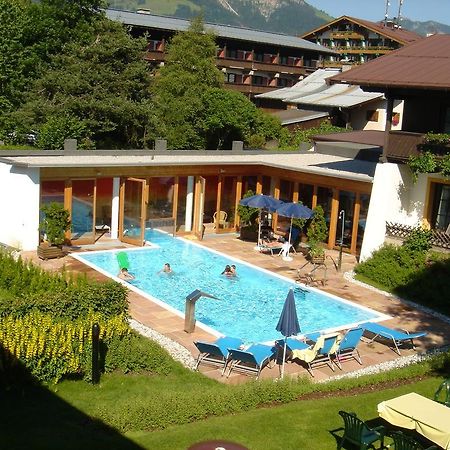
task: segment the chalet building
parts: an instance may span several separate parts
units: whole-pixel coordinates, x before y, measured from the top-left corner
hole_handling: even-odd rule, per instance
[[[441,133],[450,134],[450,35],[434,35],[417,41],[390,54],[330,78],[330,83],[358,84],[365,91],[383,94],[387,101],[386,122],[383,137],[376,137],[382,153],[380,161],[375,170],[367,219],[364,243],[360,258],[365,259],[389,237],[405,237],[415,227],[421,225],[433,230],[433,245],[450,249],[450,179],[441,173],[421,173],[415,181],[407,164],[410,156],[417,156],[426,151],[433,153],[439,158],[450,155],[450,145],[442,142],[426,143],[425,133]],[[355,138],[361,143],[373,143],[374,135],[381,132],[365,131],[317,138],[340,143],[341,148],[354,148]],[[401,131],[392,131],[392,114],[394,103],[399,100],[404,100],[404,114]]]
[[[342,16],[300,36],[309,41],[334,50],[338,52],[338,56],[330,56],[323,62],[324,66],[328,66],[335,67],[344,64],[362,64],[418,40],[422,39],[422,36],[402,28],[393,22],[373,22],[347,16]]]
[[[206,23],[205,28],[211,31],[216,35],[217,51],[216,59],[217,67],[223,71],[226,87],[244,93],[250,98],[257,94],[284,87],[291,86],[321,65],[324,59],[330,55],[336,55],[335,51],[294,36],[284,35],[222,25]],[[105,12],[109,19],[121,22],[131,27],[131,33],[136,36],[141,36],[148,32],[148,45],[145,59],[153,65],[157,66],[164,63],[166,46],[171,37],[177,32],[188,30],[190,22],[182,19],[153,15],[146,13],[136,13],[109,9]]]

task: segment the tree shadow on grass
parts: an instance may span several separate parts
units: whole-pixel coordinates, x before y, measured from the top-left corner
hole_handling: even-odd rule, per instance
[[[12,450],[30,449],[37,450],[65,449],[128,450],[139,450],[143,448],[126,438],[117,431],[106,424],[87,415],[60,398],[35,380],[20,362],[14,360],[14,370],[5,370],[4,361],[13,359],[0,344],[0,394],[1,406],[0,410],[1,436],[1,448]]]

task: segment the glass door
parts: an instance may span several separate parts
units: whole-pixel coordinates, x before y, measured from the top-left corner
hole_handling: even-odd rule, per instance
[[[96,209],[96,179],[86,179],[84,180],[72,180],[71,187],[71,241],[77,244],[91,244],[95,242],[95,227],[96,219],[95,215]]]
[[[120,221],[120,239],[124,242],[139,246],[143,246],[145,237],[145,206],[146,180],[142,179],[128,178],[122,181]]]

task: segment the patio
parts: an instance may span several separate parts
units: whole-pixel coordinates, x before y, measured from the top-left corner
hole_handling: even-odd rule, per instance
[[[349,282],[343,278],[343,273],[352,269],[356,262],[354,255],[343,254],[342,273],[336,272],[333,260],[337,261],[338,251],[327,251],[327,257],[325,261],[327,268],[327,283],[320,289],[389,315],[393,318],[383,323],[387,326],[412,331],[428,331],[427,337],[415,341],[418,352],[450,344],[450,324],[423,312],[412,308],[396,300]],[[192,343],[197,340],[212,341],[216,338],[197,326],[193,334],[184,333],[184,319],[176,315],[131,290],[129,296],[131,316],[136,320],[184,346],[196,357],[198,352]],[[227,254],[292,279],[297,279],[297,269],[305,263],[305,257],[299,253],[293,256],[293,261],[285,261],[280,257],[259,253],[253,250],[255,243],[239,241],[235,234],[206,235],[204,240],[198,242],[204,246]],[[370,344],[361,342],[359,348],[363,363],[363,367],[353,360],[345,362],[342,366],[343,370],[332,371],[326,366],[314,370],[316,381],[324,380],[334,375],[339,375],[377,364],[395,360],[399,356],[386,345],[377,342]],[[29,258],[49,270],[57,270],[64,265],[68,271],[83,273],[100,281],[107,278],[68,255],[60,260],[40,261],[35,252],[23,252],[23,257]],[[244,375],[233,373],[229,378],[221,377],[221,371],[215,367],[200,365],[200,371],[209,377],[227,383],[239,383],[251,378]],[[127,248],[127,244],[102,238],[95,246],[80,247],[77,251],[103,250],[113,248]],[[285,376],[303,376],[310,377],[305,368],[297,363],[288,363],[285,369]],[[279,367],[266,367],[261,374],[262,379],[279,377]],[[402,349],[402,357],[415,354],[414,349]],[[307,266],[301,271],[306,273],[312,269]]]

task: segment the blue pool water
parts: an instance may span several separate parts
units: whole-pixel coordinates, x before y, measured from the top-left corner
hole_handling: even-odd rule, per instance
[[[247,343],[268,341],[280,338],[280,333],[275,330],[284,302],[290,288],[294,289],[297,311],[302,332],[306,333],[319,330],[338,328],[379,318],[382,316],[371,310],[360,308],[314,289],[308,288],[300,288],[294,282],[209,250],[185,240],[152,230],[147,232],[146,239],[159,247],[136,249],[127,252],[130,265],[129,270],[137,277],[131,283],[149,295],[162,301],[179,311],[184,313],[185,297],[197,288],[214,296],[219,300],[202,297],[196,304],[196,319],[206,325],[223,334],[243,338]],[[116,254],[120,251],[107,251],[84,254],[79,258],[115,277],[119,270]],[[227,278],[221,274],[226,264],[236,264],[238,276],[234,278]],[[157,273],[167,261],[173,268],[173,274]]]

